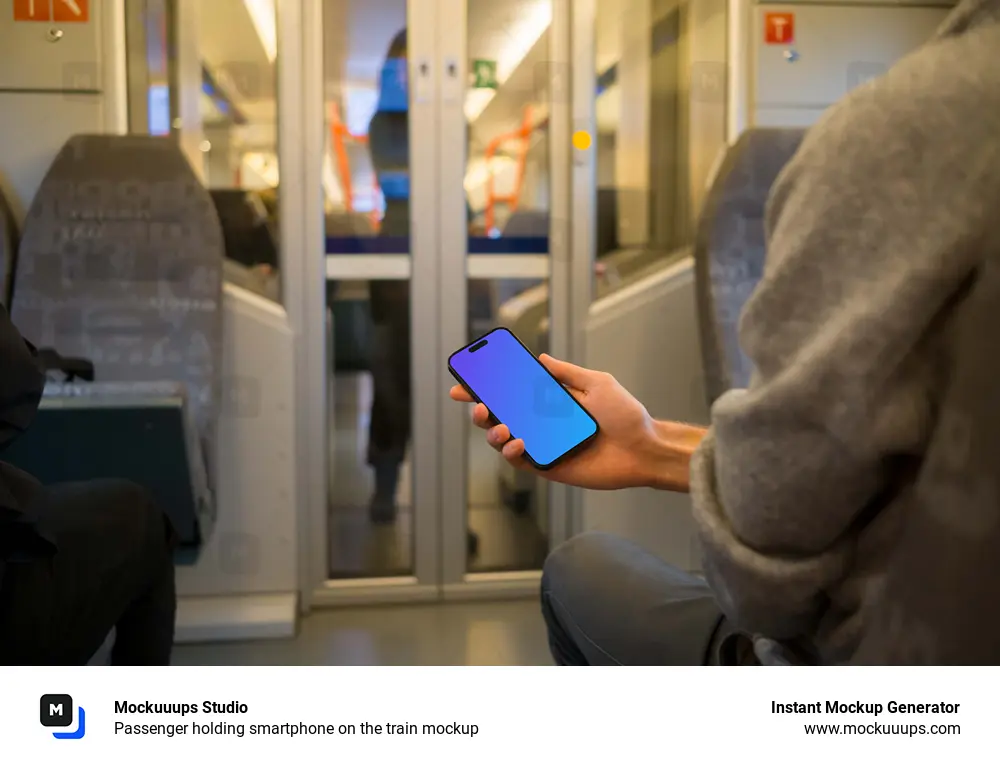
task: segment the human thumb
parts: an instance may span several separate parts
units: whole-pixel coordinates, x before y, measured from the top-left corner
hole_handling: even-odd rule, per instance
[[[585,391],[592,387],[596,373],[591,370],[557,359],[547,354],[542,354],[538,359],[554,377],[562,384],[581,391]]]

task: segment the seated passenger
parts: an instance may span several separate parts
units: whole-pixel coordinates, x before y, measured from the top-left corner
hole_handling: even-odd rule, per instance
[[[173,533],[166,516],[155,508],[143,488],[126,482],[106,480],[44,487],[30,475],[0,461],[0,665],[84,665],[96,654],[114,627],[116,637],[110,660],[116,665],[167,665],[172,651],[176,603],[174,586]],[[34,350],[20,335],[0,305],[0,450],[28,427],[37,410],[44,385],[44,374],[36,363]]]
[[[602,432],[588,448],[542,475],[554,481],[595,490],[641,487],[692,493],[708,582],[678,571],[626,541],[595,533],[575,537],[552,553],[543,569],[542,604],[553,654],[558,664],[753,664],[768,660],[764,647],[780,647],[785,662],[834,664],[889,656],[895,662],[968,661],[965,647],[943,620],[919,622],[919,632],[902,629],[913,617],[900,602],[936,598],[936,607],[954,606],[965,594],[931,586],[910,597],[895,575],[906,522],[913,522],[915,479],[933,438],[946,385],[953,316],[987,254],[1000,254],[1000,231],[995,212],[1000,195],[1000,97],[1000,0],[963,0],[932,42],[879,79],[856,89],[821,118],[774,186],[768,211],[769,240],[765,275],[742,315],[741,340],[757,371],[748,390],[731,391],[714,404],[710,429],[656,420],[612,376],[543,356],[543,363],[597,418]],[[524,446],[504,425],[490,425],[485,405],[477,404],[472,415],[492,446],[514,465],[530,471],[522,457]],[[903,596],[886,607],[882,590],[889,579]],[[948,543],[972,553],[980,543],[968,536]],[[923,541],[931,551],[943,549],[941,539]],[[884,639],[874,654],[869,639],[874,634]],[[939,515],[959,514],[963,508],[940,508]],[[459,386],[451,398],[472,401]],[[994,603],[979,602],[982,612],[993,613]]]

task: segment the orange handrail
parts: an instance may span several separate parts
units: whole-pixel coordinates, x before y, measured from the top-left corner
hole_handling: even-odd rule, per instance
[[[526,106],[521,126],[515,130],[496,137],[487,145],[484,155],[487,171],[487,196],[484,213],[486,232],[492,231],[496,218],[496,207],[498,203],[507,204],[512,212],[517,209],[523,186],[531,134],[537,127],[532,122],[532,106]],[[345,206],[349,213],[354,211],[352,179],[346,145],[347,140],[367,144],[369,136],[352,134],[341,119],[336,104],[331,103],[329,110],[330,131],[337,172],[345,197]],[[519,141],[517,152],[517,170],[513,193],[501,195],[496,193],[492,160],[503,145],[512,140]],[[374,208],[370,214],[372,223],[377,232],[380,223],[378,211]],[[376,197],[380,191],[377,180],[373,178],[373,187]]]
[[[329,110],[329,118],[332,146],[334,152],[337,172],[345,198],[345,206],[348,212],[354,212],[353,193],[353,188],[349,157],[346,148],[346,140],[364,144],[368,143],[368,136],[352,134],[340,118],[338,106],[331,102]],[[373,206],[370,217],[373,226],[377,232],[380,224],[378,210]],[[373,190],[376,199],[380,190],[377,180],[373,178]]]
[[[497,203],[506,203],[512,212],[517,209],[523,185],[531,134],[535,128],[532,122],[532,106],[526,106],[521,126],[516,130],[496,137],[487,145],[484,155],[487,171],[487,196],[484,214],[484,222],[487,233],[493,230],[495,222],[495,209]],[[513,193],[505,195],[498,195],[495,190],[492,160],[499,148],[505,143],[512,140],[519,140],[516,177]]]

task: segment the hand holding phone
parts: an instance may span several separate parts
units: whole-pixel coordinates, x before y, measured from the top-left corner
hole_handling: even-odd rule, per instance
[[[640,403],[608,373],[588,369],[545,355],[538,359],[530,358],[530,364],[540,364],[566,393],[599,423],[599,433],[576,449],[572,448],[555,464],[541,470],[535,467],[539,455],[526,459],[528,442],[519,437],[524,432],[504,421],[506,409],[500,405],[500,412],[491,414],[486,390],[470,393],[469,380],[463,380],[454,367],[451,371],[463,384],[452,387],[450,395],[457,402],[478,402],[473,408],[472,418],[475,425],[485,431],[488,443],[517,468],[535,471],[549,480],[584,488],[606,490],[644,486],[686,491],[688,458],[704,434],[704,429],[676,424],[655,422]],[[495,376],[502,380],[513,377],[514,365],[501,365]],[[482,370],[466,371],[470,379],[484,374]],[[475,347],[485,338],[481,338],[462,351]],[[465,365],[459,361],[457,367],[465,370]]]
[[[597,436],[599,429],[597,421],[531,353],[523,343],[507,328],[498,328],[451,355],[448,369],[474,400],[484,404],[497,422],[505,425],[513,437],[524,442],[524,459],[538,470],[548,470],[586,445]]]

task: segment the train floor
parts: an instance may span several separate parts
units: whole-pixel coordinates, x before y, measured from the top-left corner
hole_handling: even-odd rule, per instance
[[[518,601],[421,604],[318,610],[301,620],[297,637],[293,639],[176,646],[173,665],[333,665],[344,666],[405,665],[499,665],[512,666],[552,664],[537,599]]]
[[[386,577],[412,574],[413,538],[412,480],[409,461],[403,466],[397,497],[399,511],[395,524],[374,526],[369,519],[368,508],[373,479],[365,458],[371,398],[371,379],[367,373],[338,374],[333,386],[330,448],[330,578]],[[468,525],[478,538],[478,549],[468,557],[468,570],[476,572],[537,570],[541,568],[547,549],[547,534],[531,512],[517,514],[501,502],[498,475],[500,459],[485,442],[482,433],[470,427],[469,438]]]

